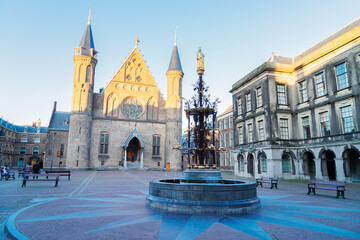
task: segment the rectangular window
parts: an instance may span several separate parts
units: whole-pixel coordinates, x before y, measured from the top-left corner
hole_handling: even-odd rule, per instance
[[[282,105],[286,105],[287,104],[286,97],[285,89],[285,85],[277,85],[277,90],[278,104]]]
[[[27,135],[22,135],[21,140],[21,142],[27,142],[27,138],[28,139]]]
[[[260,86],[256,91],[257,96],[256,100],[257,98],[257,106],[258,108],[262,106],[263,105],[262,96],[262,89]]]
[[[225,147],[228,147],[229,146],[228,141],[229,141],[228,134],[227,132],[225,135]]]
[[[243,113],[242,110],[242,100],[240,97],[237,101],[238,105],[238,115],[241,115]]]
[[[230,145],[231,147],[234,146],[233,133],[234,132],[230,132]]]
[[[303,138],[306,139],[311,138],[310,125],[309,117],[303,117],[302,120],[303,134]]]
[[[261,141],[265,140],[265,135],[264,126],[264,122],[265,121],[262,120],[258,121],[259,135],[259,141]]]
[[[321,129],[321,136],[330,136],[330,128],[329,117],[328,112],[321,112],[323,113],[319,113]]]
[[[243,128],[241,127],[238,128],[238,132],[239,136],[238,134],[239,140],[239,145],[243,144]]]
[[[20,150],[20,154],[26,154],[26,147],[21,147]]]
[[[337,88],[339,90],[344,89],[348,87],[348,80],[346,67],[346,63],[342,63],[342,64],[336,66],[336,70]]]
[[[233,117],[230,117],[229,120],[229,128],[233,128]]]
[[[246,95],[246,111],[249,112],[251,111],[251,94],[250,93]]]
[[[220,147],[224,147],[223,140],[223,134],[221,134],[220,137]]]
[[[229,126],[228,122],[228,118],[225,118],[224,121],[224,129],[228,129],[229,128],[228,124]]]
[[[101,135],[100,144],[100,154],[108,154],[109,137],[109,134],[105,133],[102,133]]]
[[[344,133],[348,133],[355,132],[353,117],[352,112],[352,108],[351,106],[341,107],[341,114],[343,126],[343,131]]]
[[[35,144],[36,143],[40,143],[40,136],[36,135],[34,139]]]
[[[247,125],[248,129],[248,143],[254,142],[253,141],[253,135],[252,137],[253,133],[252,134],[253,131],[252,124],[251,123]]]
[[[300,103],[306,102],[308,100],[307,91],[306,85],[306,81],[301,81],[303,82],[300,82],[298,86],[299,88],[299,97]]]
[[[317,97],[320,97],[326,95],[326,91],[325,78],[323,71],[322,73],[318,74],[315,76],[316,88]]]
[[[160,136],[158,135],[153,135],[153,155],[155,156],[159,156],[160,154]]]
[[[220,131],[224,130],[223,129],[223,120],[220,120]]]
[[[289,139],[289,134],[288,123],[288,119],[282,119],[281,117],[280,122],[280,138],[283,139]]]

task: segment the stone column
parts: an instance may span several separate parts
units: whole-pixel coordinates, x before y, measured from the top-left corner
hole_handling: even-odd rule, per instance
[[[124,158],[124,169],[128,168],[127,167],[127,148],[124,148],[125,152],[124,150],[125,153]]]
[[[321,171],[321,161],[323,161],[319,158],[315,158],[314,160],[315,162],[315,179],[323,179],[323,177]]]
[[[336,171],[336,180],[339,181],[345,181],[344,169],[343,164],[343,159],[341,158],[335,158],[334,161],[335,159]]]
[[[142,170],[144,168],[143,161],[143,156],[144,148],[141,148],[140,152],[141,151],[140,167]]]

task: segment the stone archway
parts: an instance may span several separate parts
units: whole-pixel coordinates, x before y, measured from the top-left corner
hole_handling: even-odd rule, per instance
[[[247,164],[248,174],[249,172],[251,176],[254,176],[254,158],[253,154],[249,153],[247,159]]]
[[[240,153],[238,153],[237,157],[238,169],[237,167],[238,171],[239,175],[241,171],[241,166],[244,162],[244,158],[242,154]]]
[[[316,168],[314,158],[315,158],[312,152],[308,151],[307,151],[302,154],[303,164],[304,175],[310,177],[310,179],[314,180],[315,178],[316,172]]]
[[[124,168],[129,168],[127,167],[134,168],[143,168],[144,166],[143,160],[144,144],[141,139],[136,129],[136,127],[129,135],[128,137],[122,146],[123,146],[124,153],[123,158],[124,162],[123,164]]]
[[[336,156],[332,150],[323,150],[325,151],[321,151],[320,154],[322,174],[324,177],[328,177],[329,180],[336,180],[337,172],[336,174],[336,169],[335,158]]]
[[[342,155],[344,163],[344,171],[345,177],[350,177],[351,181],[356,182],[360,182],[360,154],[358,150],[354,148],[348,148],[346,149],[345,149]]]

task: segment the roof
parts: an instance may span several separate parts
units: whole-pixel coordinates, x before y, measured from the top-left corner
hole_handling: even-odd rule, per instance
[[[15,125],[7,121],[2,118],[0,118],[0,126],[6,128],[15,132],[22,133],[46,133],[48,129],[47,127],[38,127],[36,126],[34,127],[30,125],[25,125],[21,126],[19,125]]]
[[[128,147],[129,144],[132,139],[136,137],[139,141],[141,145],[141,148],[144,148],[145,146],[145,145],[141,139],[140,135],[138,133],[136,128],[134,128],[130,133],[127,138],[126,140],[122,146],[124,147]]]
[[[180,60],[178,50],[176,43],[175,43],[173,48],[172,55],[171,57],[169,66],[168,71],[173,71],[175,70],[183,72],[182,71],[182,69]]]
[[[67,131],[69,130],[70,118],[70,112],[67,112],[55,111],[52,116],[51,121],[49,125],[49,130],[56,130],[63,131]]]
[[[360,38],[360,17],[349,24],[314,45],[298,55],[294,57],[289,57],[281,56],[273,54],[269,59],[236,82],[232,86],[230,92],[234,92],[235,90],[259,75],[266,71],[275,71],[287,73],[291,73],[300,68],[337,49],[348,43],[349,43],[358,38]]]
[[[82,47],[82,51],[81,53],[82,55],[91,56],[90,48],[91,50],[91,48],[95,50],[95,48],[93,38],[92,36],[91,25],[89,21],[88,23],[80,43],[80,44],[78,45]]]
[[[233,108],[233,105],[231,105],[227,107],[225,111],[220,114],[219,114],[217,118],[219,118],[227,114],[232,112]]]

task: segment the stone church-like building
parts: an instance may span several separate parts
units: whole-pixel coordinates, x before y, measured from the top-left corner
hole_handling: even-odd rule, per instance
[[[95,49],[89,17],[88,23],[80,43],[75,49],[74,63],[75,67],[71,108],[71,112],[61,112],[56,110],[56,102],[54,107],[49,125],[48,138],[44,167],[51,168],[105,169],[128,168],[166,168],[169,164],[171,170],[181,170],[181,153],[171,148],[181,144],[182,108],[182,81],[183,75],[177,47],[176,40],[173,49],[168,70],[166,74],[167,80],[167,99],[163,98],[138,48],[138,39],[135,40],[135,47],[107,86],[98,93],[94,93],[95,72],[97,61],[97,53]]]

